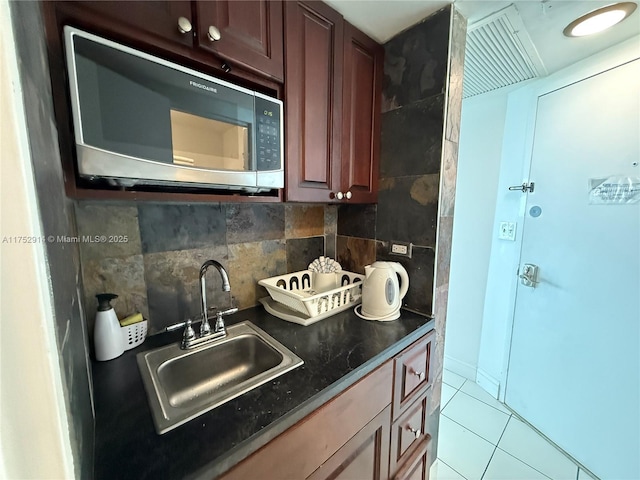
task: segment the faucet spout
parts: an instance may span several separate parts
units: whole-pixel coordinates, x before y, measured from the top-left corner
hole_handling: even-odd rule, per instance
[[[199,277],[200,281],[202,314],[201,335],[204,336],[211,334],[211,327],[208,320],[208,313],[206,294],[206,290],[205,275],[209,267],[215,267],[218,271],[222,280],[222,290],[226,292],[230,292],[230,287],[228,275],[224,267],[218,262],[214,260],[207,260],[201,267]],[[217,321],[213,329],[214,333],[223,332],[225,331],[223,322]]]
[[[221,277],[222,281],[222,290],[226,292],[230,292],[230,285],[228,275],[224,267],[218,262],[214,260],[208,260],[201,266],[200,273],[200,281],[201,285],[204,285],[204,276],[209,267],[213,266],[217,269]]]

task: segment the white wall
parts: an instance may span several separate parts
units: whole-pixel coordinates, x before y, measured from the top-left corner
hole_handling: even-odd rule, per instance
[[[523,225],[525,196],[507,190],[509,185],[517,185],[528,179],[537,99],[541,95],[614,67],[640,55],[640,37],[635,37],[616,46],[566,68],[548,77],[536,81],[509,94],[506,115],[498,191],[493,228],[497,230],[500,221],[516,221],[519,227]],[[518,267],[520,258],[521,228],[518,228],[516,242],[506,242],[494,236],[492,244],[483,317],[477,376],[477,382],[491,394],[503,400],[509,353]]]
[[[38,236],[42,235],[34,186],[14,44],[8,2],[0,0],[0,65],[0,123],[0,146],[2,154],[0,193],[1,214],[0,219],[0,418],[0,478],[16,479],[47,478],[73,478],[74,473],[62,386],[59,360],[52,321],[52,306],[48,286],[44,247],[41,243],[14,243],[7,239],[17,236]]]
[[[501,90],[463,100],[458,160],[458,171],[456,191],[450,276],[448,312],[445,346],[445,368],[474,381],[476,377],[487,278],[492,239],[494,235],[493,225],[502,151],[503,133],[507,104],[507,91]]]

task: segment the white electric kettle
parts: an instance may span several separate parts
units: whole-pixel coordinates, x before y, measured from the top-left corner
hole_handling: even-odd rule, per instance
[[[365,267],[365,278],[362,289],[362,303],[361,308],[356,307],[355,312],[362,319],[385,321],[397,319],[400,315],[401,302],[407,292],[409,284],[409,278],[406,270],[400,263],[378,261]],[[400,285],[397,279],[400,275]]]

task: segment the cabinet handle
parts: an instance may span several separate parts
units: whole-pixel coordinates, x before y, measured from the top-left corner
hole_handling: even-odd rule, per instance
[[[344,198],[344,194],[342,192],[338,192],[335,194],[335,198],[339,199],[337,200],[342,200]]]
[[[184,34],[188,33],[192,31],[192,25],[190,21],[186,18],[182,16],[178,18],[178,31],[183,34]]]
[[[210,26],[208,29],[207,35],[210,41],[217,41],[221,39],[221,34],[218,28],[214,26]]]
[[[416,376],[421,380],[422,380],[425,374],[423,373],[425,372],[418,372],[414,370],[413,372],[412,370],[412,374]]]
[[[347,200],[352,198],[352,193],[349,191],[347,191],[345,195],[345,197]]]
[[[420,429],[415,429],[410,426],[407,426],[407,430],[408,430],[412,433],[413,433],[416,439],[421,435],[421,433]]]

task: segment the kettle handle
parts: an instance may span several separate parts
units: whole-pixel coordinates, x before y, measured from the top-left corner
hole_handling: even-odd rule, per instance
[[[400,285],[399,297],[401,301],[407,293],[409,285],[409,279],[408,274],[406,270],[400,263],[396,262],[390,262],[391,265],[394,271],[399,275],[401,280]]]

